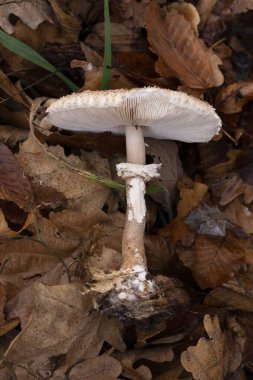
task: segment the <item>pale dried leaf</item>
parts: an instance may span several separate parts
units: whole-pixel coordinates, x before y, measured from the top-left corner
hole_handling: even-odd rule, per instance
[[[241,244],[241,241],[230,235],[224,237],[208,235],[198,235],[195,244],[195,256],[193,268],[193,273],[196,280],[202,289],[203,288],[214,287],[223,283],[233,277],[240,268],[245,256],[245,250]]]
[[[5,1],[1,3],[0,10],[0,25],[3,30],[10,34],[14,33],[15,27],[10,23],[9,18],[10,14],[13,14],[21,19],[24,24],[28,25],[31,29],[35,30],[39,24],[46,20],[49,20],[51,15],[50,8],[45,0],[34,0],[32,1],[13,2]]]
[[[103,379],[110,380],[115,380],[117,376],[119,376],[122,370],[122,366],[120,365],[119,361],[109,356],[102,355],[95,358],[87,359],[79,364],[75,365],[71,371],[69,376],[70,380],[105,380]]]
[[[212,319],[209,315],[205,315],[204,320],[204,326],[209,339],[205,338],[200,338],[197,345],[188,347],[188,349],[182,353],[181,358],[182,365],[187,371],[191,372],[195,380],[208,380],[212,379],[219,380],[224,380],[227,374],[231,372],[240,365],[241,359],[241,353],[240,348],[236,345],[232,346],[231,339],[221,331],[218,317],[216,314]]]
[[[152,47],[152,51],[158,55],[163,62],[169,68],[168,77],[172,75],[180,79],[186,86],[197,88],[207,88],[215,86],[220,86],[223,82],[224,78],[218,66],[221,62],[218,56],[205,46],[203,41],[197,38],[190,22],[184,16],[177,11],[170,11],[164,16],[156,3],[151,3],[146,14],[146,21],[148,33],[148,39]]]

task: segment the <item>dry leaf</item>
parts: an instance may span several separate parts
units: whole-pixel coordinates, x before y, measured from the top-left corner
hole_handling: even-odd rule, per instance
[[[87,170],[86,164],[78,157],[72,154],[66,158],[63,148],[59,147],[60,146],[47,148],[48,153],[37,143],[31,135],[29,139],[23,143],[17,156],[19,160],[26,169],[26,173],[37,181],[39,181],[42,186],[47,186],[54,189],[65,196],[68,202],[69,207],[81,211],[87,212],[97,207],[102,208],[108,195],[108,189],[96,182],[89,180],[74,171],[75,168],[79,170]],[[53,158],[48,154],[52,154],[57,158]],[[74,169],[70,169],[67,165],[70,165]],[[100,162],[105,160],[100,159]],[[66,162],[67,166],[63,164]]]
[[[208,305],[219,307],[228,307],[240,310],[247,312],[253,312],[253,303],[252,299],[253,295],[252,270],[252,265],[248,273],[243,272],[239,272],[236,277],[225,284],[216,288],[209,293],[205,298],[204,302]]]
[[[234,0],[230,8],[231,13],[234,14],[238,14],[250,11],[251,10],[253,10],[253,5],[252,0]]]
[[[64,12],[63,7],[59,4],[61,4],[60,1],[56,0],[49,0],[50,3],[57,19],[59,23],[64,35],[65,43],[76,43],[81,29],[81,26],[79,21],[71,11],[67,12],[69,13]]]
[[[235,167],[236,163],[238,159],[242,154],[241,150],[232,149],[227,152],[228,161],[220,162],[220,163],[207,169],[206,172],[206,177],[209,178],[218,178],[223,177],[231,173],[231,172]]]
[[[9,147],[14,147],[17,143],[22,142],[27,139],[29,133],[27,130],[19,129],[21,128],[16,128],[11,125],[0,125],[0,142],[7,145]]]
[[[212,11],[216,4],[217,0],[199,0],[197,7],[200,17],[202,23],[205,24],[208,20],[209,17],[212,12]]]
[[[28,25],[32,29],[36,29],[39,24],[46,20],[49,20],[51,15],[49,6],[46,1],[42,0],[33,0],[32,2],[28,1],[16,2],[3,1],[0,7],[0,25],[7,33],[12,34],[16,28],[10,23],[9,18],[10,14],[13,14],[22,20],[22,22]]]
[[[163,188],[160,192],[149,194],[155,201],[160,203],[167,212],[171,206],[171,196],[176,187],[176,183],[178,179],[182,178],[183,172],[182,165],[178,155],[178,148],[177,144],[173,141],[166,141],[151,139],[146,139],[145,141],[148,145],[146,149],[146,153],[151,159],[153,163],[158,164],[162,164],[160,172],[160,178],[157,180],[153,180],[151,184],[155,184]]]
[[[182,218],[180,219],[184,219],[189,213],[193,208],[195,208],[208,192],[208,186],[202,183],[195,182],[197,183],[193,183],[193,187],[191,188],[181,188],[180,191],[180,196],[181,200],[179,202],[177,206],[177,219]]]
[[[181,356],[181,361],[183,366],[187,371],[191,372],[195,380],[208,380],[212,379],[219,380],[224,380],[228,373],[233,372],[240,364],[242,359],[241,346],[234,344],[237,342],[221,331],[218,317],[216,314],[212,319],[209,315],[205,315],[204,320],[204,326],[209,339],[205,338],[200,338],[197,345],[195,346],[188,347],[187,351],[184,351]]]
[[[121,375],[122,368],[119,361],[109,356],[102,355],[96,358],[86,359],[85,361],[78,364],[74,366],[69,375],[69,380],[105,380],[103,379],[110,380],[115,380],[117,376]]]
[[[239,113],[247,102],[253,99],[253,82],[237,82],[226,87],[221,90],[218,94],[216,98],[216,105],[217,111],[227,114]]]
[[[198,235],[195,244],[195,256],[193,268],[193,273],[196,280],[201,288],[215,287],[225,282],[235,275],[240,268],[245,258],[245,251],[240,240],[230,235],[225,236],[227,237]]]
[[[35,222],[35,218],[33,214],[28,214],[28,215],[22,227],[17,231],[10,229],[5,218],[3,211],[0,208],[0,239],[11,238],[15,237],[18,235],[30,225]]]
[[[25,96],[22,96],[22,94],[19,89],[18,86],[14,85],[11,81],[1,69],[0,70],[0,88],[10,97],[16,102],[24,106],[25,108],[26,109],[30,107],[30,104]],[[2,5],[0,7],[0,12],[1,14]]]
[[[35,371],[39,371],[40,367],[46,364],[47,360],[51,357],[53,370],[53,356],[58,356],[67,352],[70,344],[74,337],[79,334],[81,328],[87,321],[87,315],[92,307],[90,299],[86,297],[82,294],[80,285],[76,284],[72,284],[49,287],[41,284],[34,285],[34,311],[29,322],[22,332],[13,341],[5,355],[4,360],[15,364],[24,363],[31,365],[30,369],[33,370],[32,363],[36,362]]]
[[[233,223],[237,225],[246,233],[253,233],[253,214],[249,209],[249,208],[241,204],[239,200],[237,199],[236,199],[228,205],[224,211],[224,213],[225,217]]]
[[[173,360],[174,356],[173,352],[171,348],[165,345],[165,346],[152,347],[140,349],[136,349],[130,350],[124,353],[114,353],[113,356],[122,363],[123,370],[122,374],[127,377],[133,380],[152,380],[152,374],[149,368],[145,365],[141,365],[138,367],[134,363],[141,359],[147,359],[145,360],[161,363]]]
[[[148,39],[152,47],[152,51],[157,54],[169,70],[169,76],[173,75],[178,78],[187,86],[195,88],[207,88],[221,85],[224,79],[222,74],[218,67],[221,62],[217,55],[213,53],[211,49],[207,49],[202,40],[197,38],[190,22],[178,11],[171,10],[164,16],[156,3],[151,3],[146,13],[146,20],[148,35]]]
[[[146,235],[145,238],[145,251],[147,259],[148,264],[148,268],[152,271],[158,272],[159,273],[163,273],[167,271],[169,266],[169,262],[172,256],[172,255],[171,251],[170,253],[168,247],[166,240],[162,236],[156,235]]]
[[[0,143],[0,163],[1,167],[0,178],[0,198],[4,200],[12,201],[24,210],[28,211],[32,208],[33,202],[33,193],[30,182],[25,175],[22,167],[16,158],[6,145]]]

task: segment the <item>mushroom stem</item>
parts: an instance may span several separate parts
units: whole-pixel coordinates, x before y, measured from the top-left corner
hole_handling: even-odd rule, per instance
[[[146,161],[145,150],[145,146],[143,132],[143,128],[140,126],[126,126],[125,128],[126,138],[126,142],[127,162],[129,163],[136,164],[145,165]]]

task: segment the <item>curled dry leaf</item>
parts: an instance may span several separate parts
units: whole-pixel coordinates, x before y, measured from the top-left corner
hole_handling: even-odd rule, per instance
[[[210,49],[206,48],[202,40],[198,39],[190,22],[185,18],[184,13],[180,13],[179,6],[176,11],[172,9],[164,16],[158,5],[151,3],[146,12],[146,20],[148,35],[148,39],[152,47],[152,51],[157,54],[163,64],[163,76],[167,65],[168,69],[168,76],[174,76],[178,78],[187,86],[194,88],[207,88],[215,86],[220,86],[223,82],[224,78],[218,66],[221,62],[218,56]]]
[[[195,257],[193,267],[193,273],[196,280],[201,288],[215,287],[225,282],[235,275],[236,272],[240,269],[245,257],[245,250],[242,245],[241,240],[236,238],[231,235],[227,235],[226,237],[221,236],[212,236],[198,235],[195,244]]]
[[[216,107],[219,112],[226,114],[230,114],[239,113],[244,105],[249,101],[253,99],[253,82],[237,82],[226,87],[221,90],[218,94],[216,98]]]
[[[220,326],[218,317],[216,314],[212,319],[209,315],[205,315],[204,320],[204,326],[209,339],[205,338],[200,338],[196,346],[190,346],[187,350],[182,353],[181,358],[182,365],[187,371],[191,372],[195,380],[208,380],[212,379],[219,380],[224,380],[228,374],[238,368],[242,359],[242,354],[240,345],[235,344],[235,339],[234,342],[230,335],[222,332]]]
[[[70,373],[69,378],[71,380],[100,380],[104,379],[109,380],[114,380],[120,375],[122,371],[122,367],[119,361],[109,356],[102,355],[95,358],[87,359],[85,361],[78,364],[74,366]]]
[[[28,212],[32,207],[34,198],[32,188],[29,179],[25,176],[24,171],[22,167],[16,158],[6,145],[0,143],[0,164],[1,168],[0,177],[0,199],[11,201],[17,204],[18,206]]]

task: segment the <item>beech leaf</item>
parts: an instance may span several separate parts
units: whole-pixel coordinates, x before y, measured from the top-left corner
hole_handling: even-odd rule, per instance
[[[178,78],[187,86],[194,88],[209,88],[215,86],[220,86],[223,82],[224,78],[218,66],[222,63],[219,58],[212,50],[207,48],[202,40],[197,37],[191,23],[185,18],[184,14],[179,13],[179,9],[170,11],[163,15],[158,5],[153,2],[148,8],[146,14],[146,20],[148,35],[148,39],[152,47],[152,51],[159,56],[164,65],[168,67],[169,77],[174,76]]]

